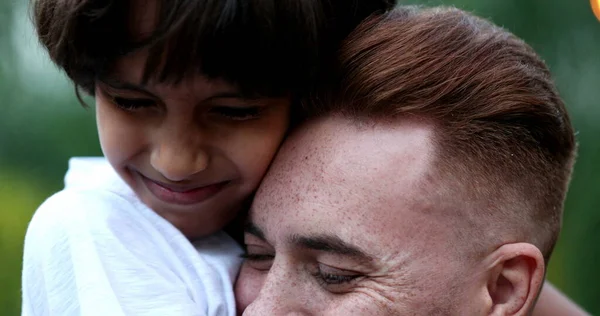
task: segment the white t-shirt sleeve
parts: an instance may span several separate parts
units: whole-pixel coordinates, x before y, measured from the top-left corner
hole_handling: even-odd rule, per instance
[[[23,274],[23,293],[22,311],[23,315],[182,315],[209,315],[213,311],[231,310],[231,307],[209,307],[204,295],[194,295],[189,285],[197,283],[201,286],[202,280],[179,272],[190,270],[176,256],[165,237],[158,234],[153,226],[142,216],[131,216],[131,208],[126,200],[110,193],[75,191],[62,191],[47,200],[37,211],[29,225],[25,240]]]

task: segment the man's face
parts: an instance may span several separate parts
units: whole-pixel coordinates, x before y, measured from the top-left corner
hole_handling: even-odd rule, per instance
[[[453,242],[456,228],[444,221],[444,205],[436,196],[436,185],[430,173],[433,154],[432,127],[426,124],[408,121],[361,126],[341,118],[330,118],[320,120],[302,128],[285,144],[255,198],[245,236],[249,256],[243,267],[236,286],[236,293],[240,310],[248,306],[244,315],[285,315],[289,314],[316,315],[434,315],[459,314],[468,309],[471,316],[476,308],[457,305],[458,300],[470,304],[467,298],[469,280],[474,276],[465,273],[474,271],[461,257]]]

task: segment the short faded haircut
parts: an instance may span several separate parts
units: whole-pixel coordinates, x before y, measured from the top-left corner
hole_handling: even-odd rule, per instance
[[[442,179],[445,192],[440,192],[446,199],[460,197],[470,205],[469,212],[461,212],[459,220],[472,226],[470,233],[459,232],[465,242],[476,246],[473,255],[479,256],[504,242],[529,242],[537,246],[548,261],[560,230],[564,202],[575,158],[576,142],[568,114],[551,78],[549,70],[531,47],[513,35],[487,21],[454,8],[426,8],[407,6],[370,19],[356,29],[342,46],[340,59],[341,83],[335,93],[321,94],[311,112],[315,117],[339,114],[355,121],[418,118],[433,123],[436,152],[433,172]],[[465,228],[460,222],[457,231]]]
[[[341,41],[364,19],[372,14],[393,8],[394,0],[160,0],[153,1],[133,0],[33,0],[33,17],[38,36],[51,58],[72,80],[78,88],[93,95],[95,82],[109,71],[117,58],[140,49],[148,49],[149,53],[144,73],[144,80],[155,79],[160,82],[177,82],[187,76],[201,74],[211,78],[223,79],[238,86],[244,93],[266,96],[281,96],[309,90],[323,74],[330,73],[326,68],[330,65]],[[133,18],[151,4],[157,5],[156,26],[150,34],[132,34],[130,26]]]

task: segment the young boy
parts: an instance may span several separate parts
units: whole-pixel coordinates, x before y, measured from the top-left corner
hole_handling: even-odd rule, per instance
[[[106,159],[73,159],[70,163],[65,189],[51,197],[38,209],[29,226],[25,242],[23,277],[23,315],[235,315],[232,284],[239,268],[241,249],[231,237],[221,231],[238,214],[258,185],[288,129],[291,114],[297,110],[293,100],[326,81],[327,68],[340,41],[366,16],[393,6],[387,1],[257,0],[253,1],[197,0],[161,1],[37,0],[33,7],[39,37],[52,59],[73,81],[79,89],[95,96],[99,138]]]

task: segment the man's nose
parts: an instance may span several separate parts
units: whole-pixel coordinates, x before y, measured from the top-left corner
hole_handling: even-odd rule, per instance
[[[179,136],[175,135],[167,135],[163,137],[153,146],[150,159],[150,163],[154,169],[161,173],[167,179],[174,182],[186,180],[190,178],[194,175],[208,168],[210,160],[210,156],[207,150],[200,141],[190,139],[190,135],[183,135]]]
[[[303,290],[293,281],[293,277],[277,271],[275,266],[273,266],[267,277],[258,297],[244,311],[243,316],[262,316],[266,315],[275,316],[303,316],[314,315],[308,311],[308,301],[304,301],[302,295],[295,295]]]

